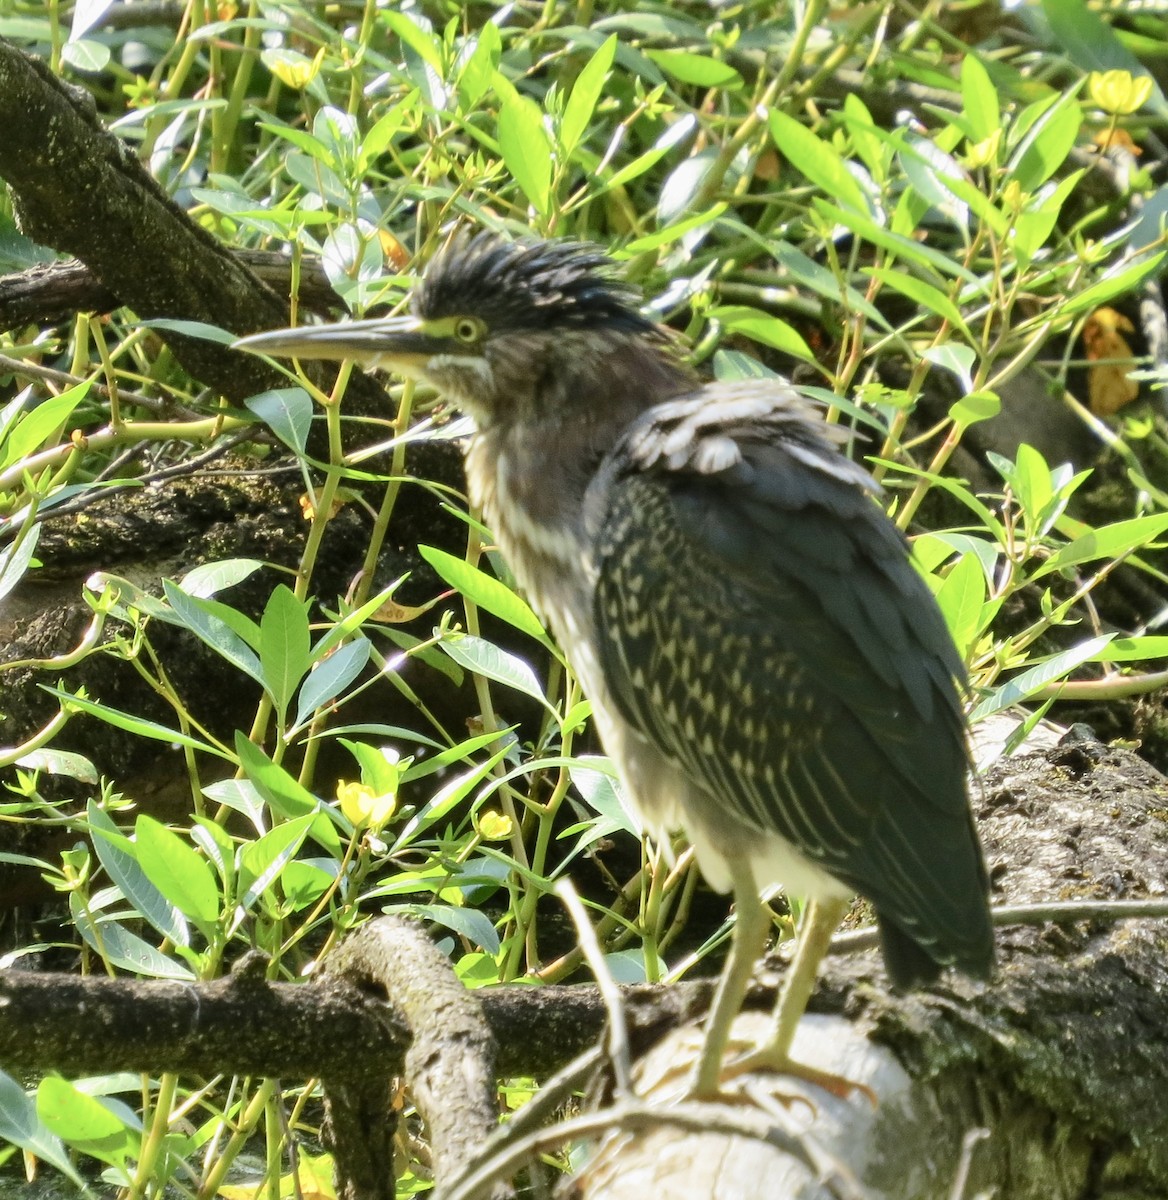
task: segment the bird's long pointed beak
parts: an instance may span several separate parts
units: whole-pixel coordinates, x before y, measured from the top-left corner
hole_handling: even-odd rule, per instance
[[[426,333],[420,320],[413,315],[307,326],[263,332],[242,338],[233,343],[233,348],[259,354],[305,359],[350,360],[369,366],[386,368],[410,375],[417,374],[434,352],[434,337]]]

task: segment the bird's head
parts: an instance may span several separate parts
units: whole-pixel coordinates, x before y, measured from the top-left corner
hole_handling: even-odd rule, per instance
[[[265,332],[242,339],[235,346],[253,352],[308,359],[346,359],[427,381],[484,427],[510,419],[529,419],[539,410],[585,402],[609,389],[610,360],[654,348],[664,362],[671,359],[662,330],[637,310],[635,289],[614,276],[612,262],[594,246],[569,243],[510,243],[491,233],[454,239],[430,264],[413,295],[410,315]]]

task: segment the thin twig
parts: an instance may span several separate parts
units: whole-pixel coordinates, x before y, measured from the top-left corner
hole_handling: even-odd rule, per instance
[[[564,904],[576,927],[581,949],[592,971],[609,1017],[608,1048],[614,1072],[614,1085],[618,1098],[629,1098],[633,1093],[631,1078],[631,1059],[628,1035],[621,995],[608,967],[583,905],[571,881],[564,877],[555,886],[555,893]]]
[[[1099,919],[1114,921],[1131,919],[1168,917],[1168,900],[1128,900],[1122,901],[1079,900],[1073,901],[997,906],[990,911],[993,926],[1056,924]],[[877,947],[880,943],[879,929],[872,927],[838,933],[832,940],[829,950],[831,954],[853,953]]]

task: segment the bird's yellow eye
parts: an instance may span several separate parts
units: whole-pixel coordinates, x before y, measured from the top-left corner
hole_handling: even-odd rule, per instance
[[[456,339],[464,343],[471,344],[480,340],[484,332],[482,323],[473,318],[465,317],[457,320],[453,328],[453,334]]]

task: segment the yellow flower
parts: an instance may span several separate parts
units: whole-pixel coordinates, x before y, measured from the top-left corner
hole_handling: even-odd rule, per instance
[[[987,138],[979,142],[969,143],[964,161],[965,165],[971,168],[983,167],[997,161],[1003,130],[997,129]]]
[[[480,813],[478,820],[479,831],[482,837],[487,840],[503,840],[510,836],[513,826],[510,816],[491,810]]]
[[[385,826],[391,818],[396,808],[396,795],[392,793],[379,794],[366,784],[341,780],[337,787],[337,797],[343,815],[357,828],[369,828],[376,831]]]
[[[1153,82],[1149,75],[1134,76],[1126,70],[1113,70],[1105,72],[1092,72],[1088,78],[1088,93],[1091,100],[1099,109],[1114,115],[1130,115],[1143,106],[1152,94]]]

